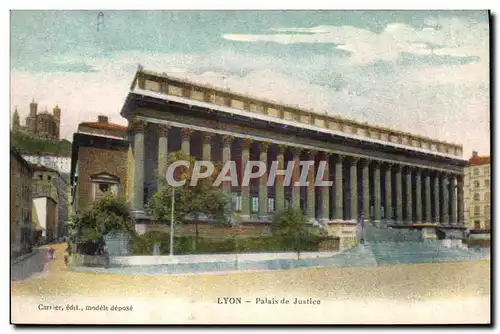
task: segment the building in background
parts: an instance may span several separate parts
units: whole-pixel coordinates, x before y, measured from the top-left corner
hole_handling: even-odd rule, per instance
[[[491,183],[490,156],[479,156],[478,152],[474,151],[465,169],[465,206],[468,228],[472,230],[476,230],[490,231],[491,226],[490,216],[491,218]]]
[[[45,229],[42,234],[45,241],[52,241],[60,237],[67,235],[67,223],[69,219],[69,190],[67,179],[56,170],[42,165],[34,165],[33,184],[34,212],[37,214],[33,216],[38,225]]]
[[[38,114],[38,105],[34,100],[29,104],[30,111],[25,120],[25,126],[20,125],[20,117],[17,108],[15,109],[13,117],[12,130],[15,132],[19,132],[43,139],[55,140],[59,140],[60,136],[60,131],[61,109],[56,105],[53,109],[53,113],[51,114],[46,110]]]
[[[51,154],[23,154],[23,157],[32,164],[36,164],[43,165],[50,168],[54,169],[58,171],[65,176],[69,177],[70,170],[71,166],[71,158],[70,156]]]
[[[128,127],[108,122],[107,116],[98,116],[97,122],[86,122],[78,124],[78,132],[73,136],[71,179],[73,188],[72,193],[73,213],[87,208],[94,201],[101,198],[109,192],[119,196],[125,197],[128,165]]]
[[[32,224],[32,183],[34,170],[30,163],[26,161],[16,149],[11,146],[10,153],[10,236],[11,240],[10,251],[13,258],[31,251],[31,247],[33,243],[34,227]]]

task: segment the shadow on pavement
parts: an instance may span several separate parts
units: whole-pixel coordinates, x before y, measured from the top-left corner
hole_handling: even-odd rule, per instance
[[[11,281],[17,281],[24,280],[29,278],[33,275],[39,273],[44,273],[45,265],[52,260],[49,253],[48,249],[39,248],[36,254],[13,265],[11,265]]]

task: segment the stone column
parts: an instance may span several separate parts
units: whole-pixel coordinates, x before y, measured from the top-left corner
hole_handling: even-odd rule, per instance
[[[307,200],[307,217],[316,219],[315,208],[315,165],[309,167],[308,174]],[[309,150],[308,153],[308,160],[310,161],[314,161],[315,159],[315,151]]]
[[[380,164],[377,160],[374,163],[374,221],[378,223],[381,219],[381,198],[380,177]]]
[[[133,178],[132,201],[132,211],[138,214],[144,213],[144,143],[144,133],[146,129],[147,124],[144,120],[132,120],[131,129],[134,134],[134,145],[133,149],[134,157],[134,174]]]
[[[406,220],[407,224],[412,224],[413,222],[413,217],[412,206],[413,202],[412,197],[412,191],[413,187],[412,182],[412,167],[408,167],[406,170]]]
[[[184,154],[188,156],[190,156],[190,142],[191,136],[193,132],[191,129],[187,128],[182,128],[181,131],[181,136],[182,140],[181,145],[181,149]]]
[[[425,175],[425,181],[424,179],[425,185],[425,201],[426,205],[425,216],[425,223],[430,223],[432,222],[431,199],[431,189],[430,174],[428,170]]]
[[[259,220],[268,220],[268,191],[267,187],[268,177],[267,170],[268,152],[268,148],[270,144],[267,142],[260,142],[260,161],[266,165],[266,172],[260,177],[259,182]]]
[[[223,147],[222,150],[222,167],[231,160],[231,145],[234,138],[234,137],[227,135],[223,135],[222,138]],[[232,185],[230,181],[226,181],[222,182],[222,187],[223,191],[226,195],[230,197],[231,193],[231,189]]]
[[[321,191],[322,208],[321,213],[321,218],[329,221],[330,219],[330,204],[329,197],[330,187],[328,186],[322,186]],[[330,180],[329,163],[330,154],[325,152],[322,155],[322,156],[325,162],[326,161],[323,178],[323,181],[328,181]]]
[[[362,170],[362,174],[363,208],[363,218],[366,223],[370,220],[370,199],[369,188],[370,190],[369,183],[369,161],[364,159],[362,161],[361,159]]]
[[[450,189],[451,193],[450,195],[451,201],[451,219],[450,224],[453,225],[457,225],[458,221],[457,220],[457,179],[456,175],[451,174],[450,179],[451,185]]]
[[[358,213],[357,182],[357,163],[359,159],[360,158],[353,158],[350,162],[350,220],[352,220],[356,221],[358,217]]]
[[[440,181],[439,174],[435,174],[437,175],[434,175],[434,207],[435,223],[439,224],[441,222],[440,207],[440,197],[441,199],[440,192]]]
[[[211,141],[213,134],[207,132],[202,134],[202,159],[205,161],[211,161]]]
[[[442,221],[441,221],[443,225],[448,225],[449,223],[449,200],[448,181],[448,177],[445,173],[442,176],[442,188],[443,208]]]
[[[396,223],[400,225],[403,221],[403,213],[402,182],[402,166],[400,165],[395,165],[396,171]]]
[[[416,205],[416,212],[415,214],[417,223],[422,223],[422,202],[421,181],[421,171],[418,167],[416,170],[415,180],[415,184],[416,198],[415,197]]]
[[[284,181],[284,176],[278,175],[276,177],[275,183],[276,181],[275,190],[275,197],[276,195],[275,201],[276,211],[280,211],[284,210],[284,196],[285,190],[283,185]],[[278,170],[283,170],[284,168],[284,153],[285,147],[282,145],[277,145],[277,152]]]
[[[292,148],[294,167],[293,171],[292,184],[292,206],[300,209],[300,195],[301,187],[297,186],[295,186],[295,182],[298,182],[300,178],[300,157],[301,149],[296,147]]]
[[[392,220],[392,214],[393,216],[392,209],[392,164],[387,164],[385,172],[385,220],[388,221]]]
[[[242,204],[241,217],[247,220],[250,216],[250,185],[242,185],[241,188]],[[245,172],[246,166],[249,160],[250,156],[250,148],[252,140],[248,138],[244,138],[242,141],[242,154],[241,158],[242,172],[243,174]],[[243,175],[242,173],[241,180],[243,180]]]
[[[457,193],[458,201],[457,205],[458,217],[458,224],[461,226],[465,226],[465,222],[464,201],[464,177],[462,174],[458,175]]]
[[[157,166],[158,177],[160,181],[159,184],[165,182],[166,178],[166,173],[168,161],[168,136],[170,125],[164,124],[159,124],[158,127],[158,168]]]
[[[335,217],[333,217],[337,220],[343,220],[343,166],[342,162],[344,157],[338,154],[335,161],[335,181],[334,185],[335,189]]]

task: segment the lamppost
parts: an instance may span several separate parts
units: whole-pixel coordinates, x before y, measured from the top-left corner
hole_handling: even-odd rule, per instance
[[[174,240],[174,217],[175,197],[175,187],[172,187],[172,192],[171,209],[171,213],[170,232],[170,256],[173,256]]]

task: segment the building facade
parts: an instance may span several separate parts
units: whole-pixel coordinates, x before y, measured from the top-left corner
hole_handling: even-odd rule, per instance
[[[491,197],[490,156],[479,156],[478,152],[474,151],[465,169],[465,209],[467,220],[467,226],[469,229],[478,231],[481,230],[489,232],[491,227]]]
[[[69,186],[67,178],[60,174],[57,170],[41,165],[34,165],[33,184],[33,199],[38,199],[37,203],[34,207],[36,211],[36,216],[41,227],[47,230],[43,233],[46,241],[53,241],[60,237],[67,235],[67,229],[66,225],[69,220],[69,209],[70,205],[69,196]]]
[[[78,125],[78,132],[73,136],[71,179],[72,191],[72,211],[76,213],[80,210],[85,210],[94,201],[102,197],[109,191],[118,196],[125,197],[127,184],[128,152],[128,131],[127,127],[109,122],[107,117],[99,116],[97,122],[85,122]]]
[[[38,105],[34,100],[29,104],[30,111],[25,120],[25,125],[21,127],[19,113],[16,107],[13,117],[12,130],[15,132],[21,132],[44,139],[59,140],[60,136],[61,109],[56,105],[53,109],[53,113],[51,114],[46,110],[38,114]]]
[[[315,160],[315,166],[309,173],[309,187],[283,186],[283,179],[279,178],[274,186],[267,186],[267,173],[247,187],[233,187],[225,181],[221,189],[233,198],[233,209],[240,211],[243,224],[268,224],[273,213],[289,206],[301,207],[312,219],[336,226],[354,226],[361,216],[366,221],[388,221],[395,227],[434,227],[449,235],[461,235],[464,229],[463,172],[466,161],[462,157],[462,146],[394,130],[370,125],[258,99],[213,87],[202,85],[139,69],[135,77],[121,114],[129,122],[127,142],[128,148],[125,180],[120,177],[120,185],[129,201],[137,224],[146,225],[152,221],[147,209],[147,202],[157,189],[157,175],[165,175],[168,152],[181,150],[197,159],[210,160],[223,163],[236,160],[240,174],[249,159],[265,162],[278,161],[279,169],[284,169],[289,161]],[[332,187],[315,187],[314,180],[320,159],[326,161],[325,178],[334,182]],[[296,169],[292,181],[297,181],[301,171]]]
[[[11,256],[15,257],[23,254],[29,252],[33,241],[34,228],[32,224],[32,190],[33,168],[21,155],[15,148],[10,148],[10,234],[11,242],[10,246]]]
[[[62,174],[69,176],[71,167],[71,156],[58,155],[52,154],[37,155],[33,154],[26,154],[22,156],[28,161],[33,164],[38,164],[43,165],[56,170]]]

